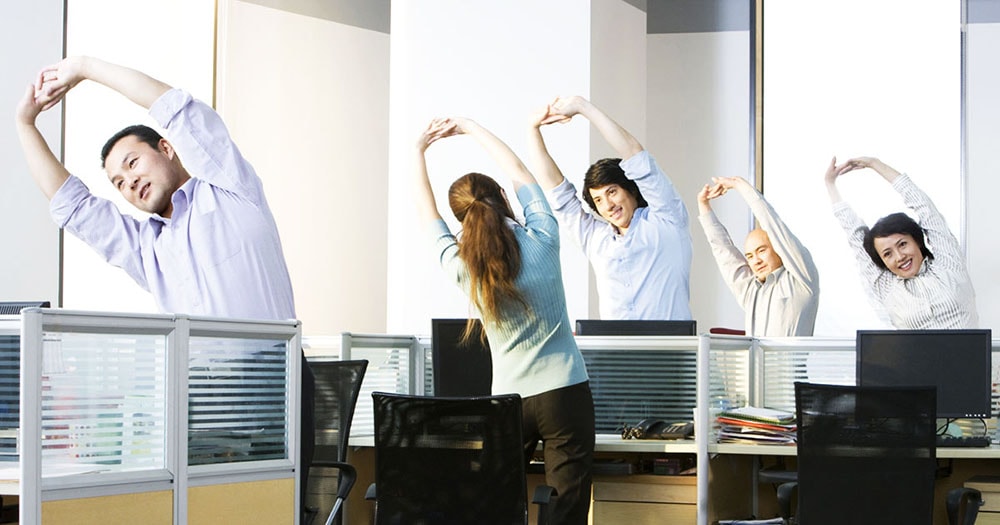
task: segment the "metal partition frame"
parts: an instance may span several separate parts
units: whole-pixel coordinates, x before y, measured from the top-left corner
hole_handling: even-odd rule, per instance
[[[354,418],[351,428],[351,435],[374,435],[373,403],[371,393],[375,391],[390,392],[422,396],[425,392],[425,380],[428,368],[430,349],[428,344],[424,344],[414,335],[404,335],[367,334],[344,332],[341,337],[341,358],[345,360],[358,359],[367,359],[369,362],[356,405]]]
[[[22,312],[20,322],[21,350],[20,377],[20,523],[30,524],[41,523],[41,502],[84,497],[144,492],[154,490],[170,490],[173,494],[173,523],[186,524],[188,487],[195,486],[270,479],[296,479],[294,524],[299,521],[297,471],[300,462],[298,445],[301,327],[299,321],[260,321],[196,318],[178,315],[145,315],[87,312],[31,308]],[[166,338],[165,392],[166,442],[163,463],[166,468],[123,472],[93,472],[46,478],[42,457],[42,429],[43,335],[50,332],[110,335],[157,335]],[[202,465],[192,468],[188,466],[188,407],[189,341],[192,336],[209,338],[271,340],[282,343],[286,351],[284,368],[285,458]]]

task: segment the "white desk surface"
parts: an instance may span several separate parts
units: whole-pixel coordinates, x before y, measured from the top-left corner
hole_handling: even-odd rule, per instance
[[[695,441],[691,439],[677,440],[624,440],[617,434],[597,434],[596,439],[595,452],[647,453],[697,453]],[[792,445],[780,445],[726,444],[710,443],[707,450],[711,454],[758,455],[769,456],[796,456],[796,447]],[[937,457],[947,459],[1000,459],[1000,444],[986,447],[937,448]],[[351,436],[350,445],[356,447],[374,447],[374,435]]]
[[[778,456],[796,456],[796,449],[795,445],[777,445],[727,444],[712,443],[708,445],[709,454],[732,454]],[[936,449],[937,458],[952,459],[1000,459],[1000,446],[995,445],[988,447],[940,447]]]
[[[675,440],[639,440],[633,439],[623,440],[619,434],[598,434],[596,437],[595,452],[623,452],[646,453],[697,453],[695,441],[691,439]],[[374,435],[365,435],[363,436],[350,436],[349,445],[353,447],[374,447]]]

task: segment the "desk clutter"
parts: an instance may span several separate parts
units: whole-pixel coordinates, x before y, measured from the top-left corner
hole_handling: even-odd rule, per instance
[[[772,409],[747,406],[721,411],[717,417],[719,443],[790,444],[795,444],[796,432],[795,413]]]

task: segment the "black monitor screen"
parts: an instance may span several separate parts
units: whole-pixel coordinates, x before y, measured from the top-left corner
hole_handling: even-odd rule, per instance
[[[576,335],[589,336],[647,335],[652,336],[691,336],[696,335],[696,322],[692,320],[576,320]]]
[[[964,330],[859,330],[856,337],[857,363],[857,385],[862,386],[935,386],[937,390],[937,415],[942,418],[989,417],[991,412],[991,329],[968,329]]]
[[[487,396],[491,394],[492,376],[492,362],[488,344],[480,339],[481,324],[477,319],[473,333],[467,342],[461,342],[467,319],[432,319],[432,356],[434,395],[450,397],[465,396]]]

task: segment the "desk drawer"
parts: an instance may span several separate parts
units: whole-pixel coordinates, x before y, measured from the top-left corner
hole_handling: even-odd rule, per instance
[[[695,524],[697,516],[696,505],[680,504],[601,501],[593,501],[593,525],[617,525],[621,524],[636,525],[652,525],[675,524],[680,525]]]
[[[697,498],[696,478],[692,476],[631,475],[615,477],[595,477],[593,484],[593,501],[599,501],[696,504]]]
[[[683,525],[695,523],[697,512],[697,489],[695,476],[627,475],[629,476],[595,476],[593,484],[593,499],[592,512],[594,525],[617,525],[674,524]]]

